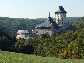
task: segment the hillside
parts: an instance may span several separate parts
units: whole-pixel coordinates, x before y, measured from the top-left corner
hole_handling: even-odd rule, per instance
[[[59,58],[60,59],[56,58],[48,57],[43,57],[32,55],[23,54],[19,53],[10,52],[4,51],[0,51],[0,63],[84,63],[84,60],[81,59],[81,60],[67,59],[61,59]]]

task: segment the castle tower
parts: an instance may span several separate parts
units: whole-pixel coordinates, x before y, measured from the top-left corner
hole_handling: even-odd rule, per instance
[[[62,6],[59,6],[58,12],[57,10],[55,13],[56,22],[59,26],[63,26],[66,22],[66,13],[67,13]]]

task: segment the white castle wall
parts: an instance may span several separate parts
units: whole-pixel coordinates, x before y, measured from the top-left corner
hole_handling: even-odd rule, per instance
[[[42,34],[44,34],[48,32],[50,36],[54,35],[62,31],[63,31],[70,26],[68,23],[64,25],[60,28],[58,30],[54,29],[37,29],[35,30],[39,33],[35,33],[40,36]]]
[[[60,26],[64,25],[66,22],[66,14],[64,13],[60,13],[55,15],[56,21],[56,23]]]
[[[44,34],[46,33],[49,33],[50,36],[54,34],[54,31],[50,29],[37,29],[35,30],[39,32],[35,34],[39,35]]]

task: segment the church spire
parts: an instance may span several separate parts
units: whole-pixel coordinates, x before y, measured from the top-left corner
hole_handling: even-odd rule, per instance
[[[50,11],[49,13],[49,18],[50,16]]]

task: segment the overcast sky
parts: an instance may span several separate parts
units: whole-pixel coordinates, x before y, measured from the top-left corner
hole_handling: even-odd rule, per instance
[[[0,16],[3,17],[18,18],[31,18],[29,19],[34,18],[47,18],[50,11],[51,15],[51,17],[53,17],[54,19],[55,15],[55,11],[59,9],[58,8],[59,6],[63,6],[64,8],[67,12],[67,17],[79,17],[84,16],[84,0],[0,0]]]

